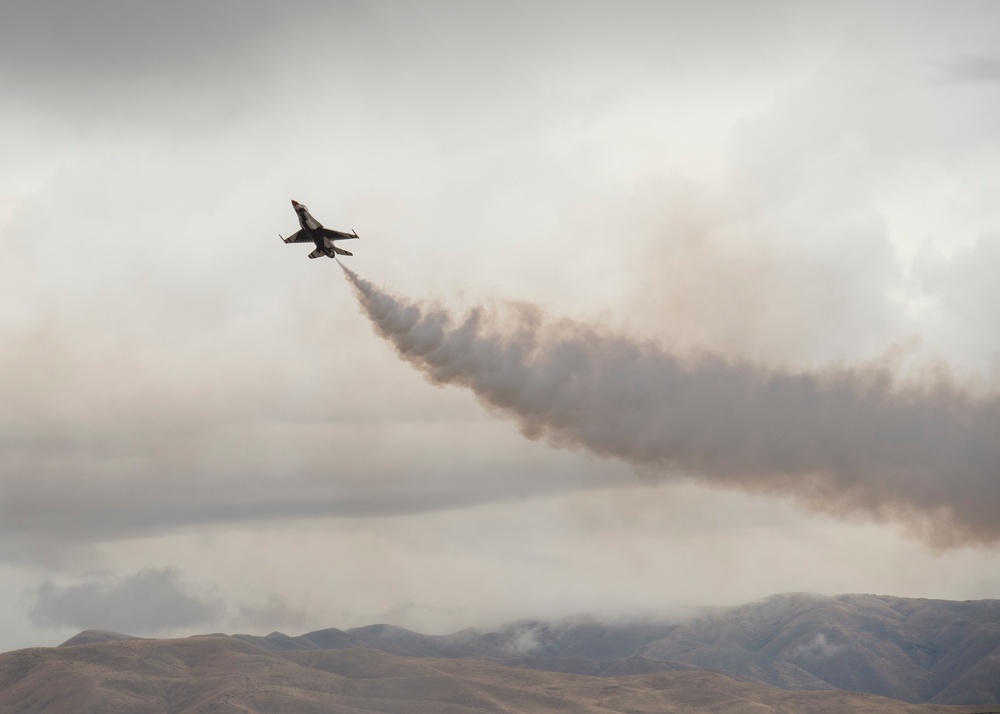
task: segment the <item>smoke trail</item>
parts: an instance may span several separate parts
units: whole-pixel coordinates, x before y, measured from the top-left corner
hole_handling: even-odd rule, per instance
[[[513,306],[514,322],[503,325],[485,308],[475,308],[458,321],[441,309],[429,308],[386,293],[342,266],[375,330],[392,343],[400,356],[425,373],[433,383],[467,386],[486,405],[514,418],[529,438],[545,438],[558,446],[580,446],[598,455],[616,457],[632,464],[674,469],[709,483],[752,491],[789,494],[815,509],[842,514],[858,511],[908,524],[929,542],[943,546],[1000,541],[1000,398],[975,399],[943,377],[922,387],[901,387],[888,368],[846,368],[814,373],[776,372],[748,362],[709,356],[686,362],[651,343],[641,343],[575,322],[548,320],[537,307]]]

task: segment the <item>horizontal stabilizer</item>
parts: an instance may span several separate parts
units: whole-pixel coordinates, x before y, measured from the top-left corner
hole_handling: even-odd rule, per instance
[[[353,253],[335,246],[332,247],[333,251],[340,255],[353,256]]]
[[[323,249],[317,248],[308,255],[309,259],[314,259],[323,256],[328,255]]]

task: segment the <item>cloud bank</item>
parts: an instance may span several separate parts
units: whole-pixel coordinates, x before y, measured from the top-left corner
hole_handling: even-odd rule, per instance
[[[82,629],[105,629],[131,633],[152,633],[179,627],[195,626],[210,622],[220,614],[220,607],[186,592],[179,581],[177,570],[168,567],[161,569],[145,569],[123,580],[112,581],[96,579],[63,588],[48,581],[37,589],[35,603],[30,612],[30,618],[38,627],[76,627]]]
[[[551,319],[534,305],[511,305],[502,311],[477,306],[459,320],[446,310],[396,297],[343,267],[366,315],[402,357],[436,383],[470,388],[484,404],[516,420],[525,436],[568,448],[581,447],[599,456],[618,458],[638,467],[697,478],[710,485],[791,496],[811,508],[843,515],[861,513],[910,525],[925,540],[939,546],[1000,542],[1000,483],[994,478],[1000,464],[1000,398],[971,396],[945,374],[936,374],[919,383],[902,383],[885,364],[835,368],[810,372],[769,369],[758,364],[710,355],[683,360],[651,342],[641,342],[573,321]]]

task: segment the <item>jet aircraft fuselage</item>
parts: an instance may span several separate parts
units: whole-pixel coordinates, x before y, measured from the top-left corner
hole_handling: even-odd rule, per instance
[[[356,232],[348,233],[326,228],[310,214],[306,205],[291,199],[292,205],[298,217],[301,229],[287,238],[281,237],[285,243],[299,243],[312,242],[317,248],[307,257],[314,258],[325,256],[332,258],[339,254],[351,256],[353,254],[334,245],[334,241],[360,238]]]

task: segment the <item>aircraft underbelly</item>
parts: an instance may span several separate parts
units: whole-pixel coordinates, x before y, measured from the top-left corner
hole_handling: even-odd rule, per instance
[[[325,228],[314,218],[309,214],[304,205],[296,203],[293,199],[292,203],[298,214],[301,229],[288,238],[282,238],[286,243],[291,242],[300,243],[311,242],[317,247],[307,256],[312,259],[324,256],[334,258],[336,254],[351,256],[351,252],[336,247],[333,241],[359,238],[355,231],[350,234]]]

